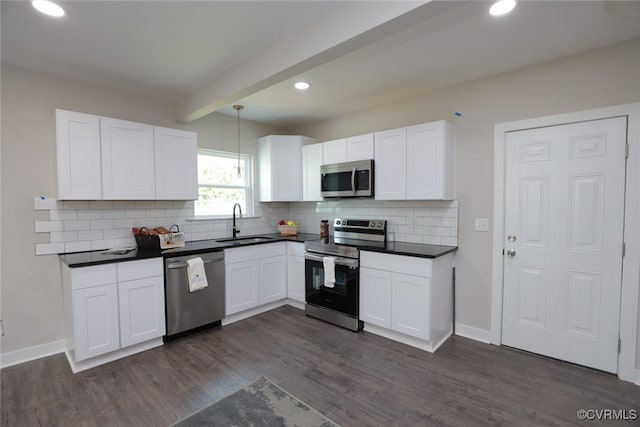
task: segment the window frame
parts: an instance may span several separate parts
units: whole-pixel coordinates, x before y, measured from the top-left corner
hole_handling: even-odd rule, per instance
[[[242,186],[236,185],[226,185],[222,184],[218,185],[206,184],[200,182],[200,172],[198,169],[198,194],[200,194],[200,188],[240,189],[245,191],[247,205],[243,211],[243,216],[249,217],[254,215],[254,206],[255,202],[253,196],[254,192],[253,173],[253,155],[240,153],[240,159],[244,161],[245,165],[245,170],[243,171],[246,175],[245,179],[246,185]],[[198,148],[197,152],[197,156],[203,155],[207,156],[229,158],[234,159],[238,159],[238,153],[229,152],[202,148]],[[198,215],[196,212],[196,205],[199,201],[199,197],[194,203],[194,211],[193,215],[194,219],[225,219],[233,217],[232,213],[216,215]]]

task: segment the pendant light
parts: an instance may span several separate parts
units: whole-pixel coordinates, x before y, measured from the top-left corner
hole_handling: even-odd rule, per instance
[[[237,114],[237,169],[237,177],[241,177],[240,154],[240,111],[244,109],[244,106],[240,105],[233,105],[233,109],[236,110]]]

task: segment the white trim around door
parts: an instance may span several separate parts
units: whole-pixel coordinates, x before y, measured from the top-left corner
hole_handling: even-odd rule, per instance
[[[491,343],[498,345],[502,344],[503,282],[503,247],[505,228],[505,144],[507,132],[622,116],[628,117],[627,141],[629,146],[626,174],[624,238],[626,250],[623,260],[621,308],[620,319],[620,335],[621,345],[618,363],[618,377],[622,380],[633,382],[636,380],[636,349],[638,329],[638,300],[640,277],[640,204],[640,191],[635,183],[640,182],[640,102],[583,111],[496,124],[495,129],[494,156],[494,227],[492,253],[492,302]]]

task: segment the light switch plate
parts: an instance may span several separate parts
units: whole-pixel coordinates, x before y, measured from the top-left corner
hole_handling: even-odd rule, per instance
[[[487,218],[476,218],[475,221],[475,231],[488,232],[489,230],[489,219]]]

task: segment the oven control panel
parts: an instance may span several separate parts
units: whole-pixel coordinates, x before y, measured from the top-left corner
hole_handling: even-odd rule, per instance
[[[357,230],[377,230],[381,231],[386,230],[386,220],[372,220],[350,219],[344,219],[336,218],[334,221],[334,228],[345,228]]]

